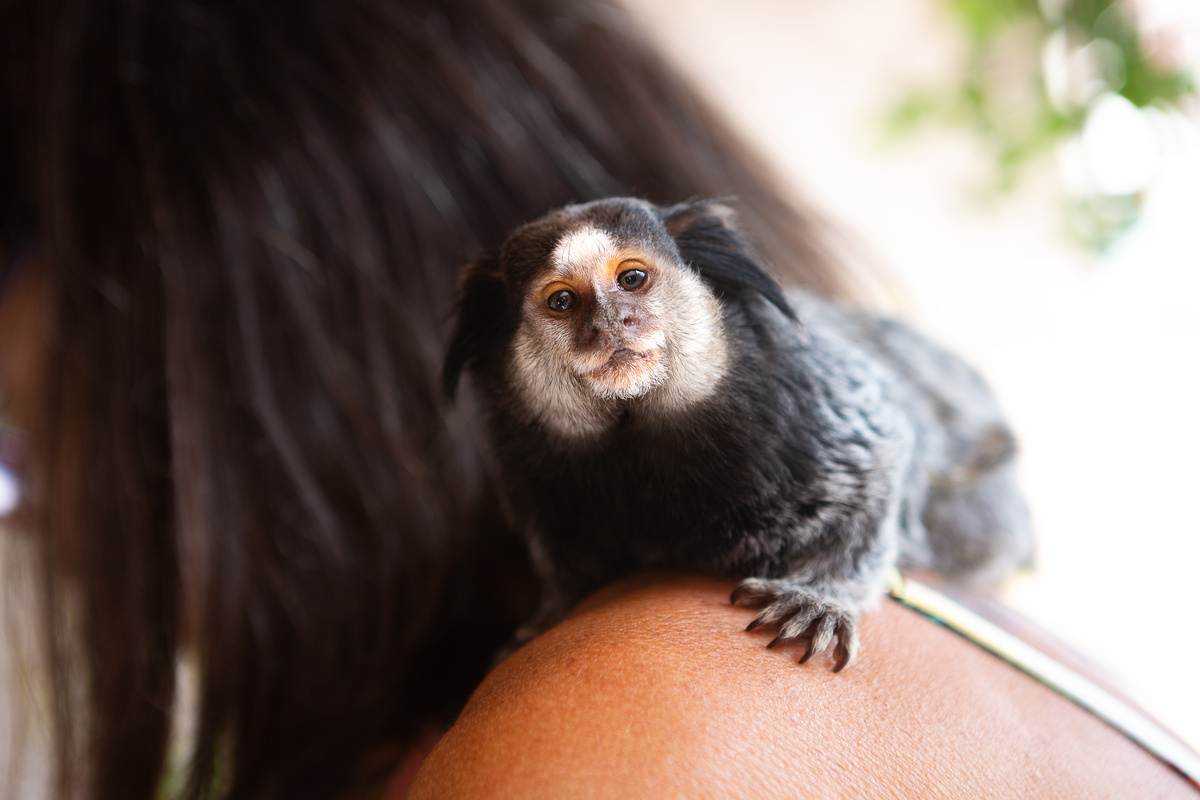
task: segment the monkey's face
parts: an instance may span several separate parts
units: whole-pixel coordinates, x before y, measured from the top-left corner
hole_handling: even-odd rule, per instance
[[[573,375],[597,397],[627,399],[642,396],[663,382],[667,375],[666,353],[670,298],[677,288],[672,286],[672,271],[661,266],[662,256],[647,248],[620,242],[612,234],[589,226],[563,234],[550,258],[548,270],[534,278],[525,299],[525,349],[534,348],[544,356],[538,359],[542,368],[563,370]]]
[[[509,383],[527,412],[562,433],[574,436],[600,431],[613,422],[622,410],[636,406],[648,411],[680,411],[710,393],[723,374],[728,363],[719,302],[697,273],[683,262],[668,231],[649,207],[627,201],[608,201],[574,208],[515,235],[502,252],[501,261],[520,299],[519,323],[513,336],[507,368]]]
[[[732,355],[721,304],[709,282],[737,291],[752,290],[782,297],[777,285],[752,262],[729,227],[731,213],[721,204],[700,200],[663,208],[633,198],[615,198],[566,207],[518,229],[505,242],[498,256],[481,259],[465,269],[460,290],[458,323],[446,358],[443,378],[447,392],[453,394],[462,370],[471,369],[481,376],[493,407],[538,423],[548,432],[573,439],[602,432],[629,413],[661,420],[690,412],[697,403],[711,397],[727,374]]]

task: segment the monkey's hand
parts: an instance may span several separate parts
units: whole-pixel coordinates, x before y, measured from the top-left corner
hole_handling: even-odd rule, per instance
[[[779,634],[766,646],[773,647],[779,643],[800,639],[807,639],[807,647],[799,663],[804,663],[816,653],[831,649],[835,657],[834,673],[840,671],[854,659],[858,646],[857,611],[812,587],[786,578],[778,579],[748,578],[731,595],[732,604],[764,609],[749,625],[746,630],[779,623]]]

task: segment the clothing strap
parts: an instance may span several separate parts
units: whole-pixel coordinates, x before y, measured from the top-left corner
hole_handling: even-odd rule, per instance
[[[987,650],[1102,720],[1176,771],[1194,787],[1200,790],[1200,755],[1160,728],[1141,713],[1086,678],[1056,661],[1018,638],[928,587],[906,578],[894,569],[888,578],[887,592],[890,596]]]

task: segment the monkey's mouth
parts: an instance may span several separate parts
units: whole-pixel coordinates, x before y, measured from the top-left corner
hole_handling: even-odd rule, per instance
[[[650,353],[640,353],[627,348],[618,348],[612,352],[607,362],[601,369],[610,368],[624,368],[637,363],[648,357],[656,357],[652,350]]]
[[[644,393],[660,383],[664,376],[664,368],[659,351],[655,348],[642,352],[638,352],[628,348],[616,348],[602,365],[588,371],[587,376],[600,394],[628,399]]]

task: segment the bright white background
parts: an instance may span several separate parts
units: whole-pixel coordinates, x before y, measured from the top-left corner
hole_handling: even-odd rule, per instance
[[[885,298],[892,308],[973,361],[991,380],[1023,440],[1023,482],[1034,513],[1040,548],[1037,574],[1010,587],[1009,603],[1107,667],[1139,703],[1200,749],[1200,644],[1200,521],[1200,147],[1183,148],[1172,156],[1148,194],[1143,222],[1116,250],[1099,259],[1080,250],[1063,235],[1062,190],[1054,159],[1045,158],[1013,196],[983,204],[976,189],[990,172],[985,156],[967,134],[933,130],[901,145],[881,147],[881,117],[908,85],[949,80],[960,39],[945,18],[941,0],[629,0],[629,5],[699,86],[780,170],[789,186],[857,238],[864,251],[883,265],[903,296]]]

